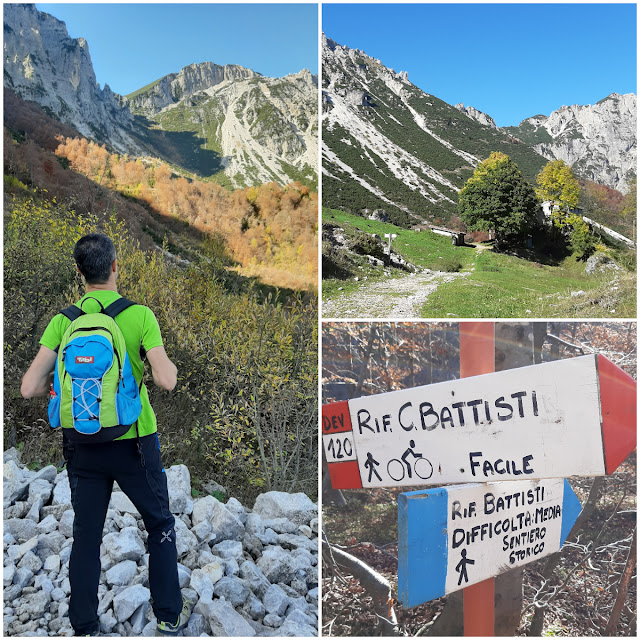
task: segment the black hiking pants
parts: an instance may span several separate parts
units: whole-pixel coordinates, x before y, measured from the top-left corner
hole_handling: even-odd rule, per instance
[[[149,579],[153,610],[158,621],[175,623],[182,608],[182,599],[178,581],[175,521],[169,509],[167,482],[161,460],[156,433],[139,438],[140,450],[136,438],[97,444],[64,443],[74,512],[73,541],[69,567],[69,576],[71,591],[69,614],[70,621],[76,635],[85,635],[99,630],[98,605],[98,589],[101,570],[100,555],[104,524],[114,480],[131,500],[141,515],[148,533]]]

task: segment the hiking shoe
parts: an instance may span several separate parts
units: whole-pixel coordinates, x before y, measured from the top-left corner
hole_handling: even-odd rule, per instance
[[[194,603],[182,595],[182,601],[183,603],[182,610],[176,622],[172,624],[172,623],[161,621],[157,622],[155,636],[177,636],[179,632],[187,626],[191,614],[192,608]]]

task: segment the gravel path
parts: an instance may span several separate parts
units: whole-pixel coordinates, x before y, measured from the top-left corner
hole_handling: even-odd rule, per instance
[[[467,276],[469,272],[459,273],[450,273],[434,271],[427,271],[417,274],[410,274],[397,278],[390,278],[369,284],[349,295],[344,295],[337,299],[322,302],[322,314],[324,318],[419,318],[421,309],[430,294],[434,292],[440,284],[453,281],[458,278]]]

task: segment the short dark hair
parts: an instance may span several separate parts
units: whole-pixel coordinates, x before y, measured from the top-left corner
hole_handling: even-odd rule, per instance
[[[73,255],[78,268],[88,284],[103,284],[108,281],[111,273],[113,261],[116,259],[116,252],[115,247],[111,239],[106,235],[97,233],[93,233],[82,237],[77,242],[74,248]]]

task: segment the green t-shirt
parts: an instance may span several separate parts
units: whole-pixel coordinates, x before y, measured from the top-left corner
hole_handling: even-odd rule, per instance
[[[163,345],[160,329],[157,321],[152,311],[147,307],[137,304],[121,312],[117,317],[117,323],[124,337],[128,355],[136,381],[140,384],[144,371],[144,365],[140,356],[140,344],[147,351],[155,347]],[[70,324],[70,320],[61,314],[57,314],[50,322],[44,332],[40,341],[41,345],[53,350],[57,349],[66,330]],[[103,290],[91,292],[82,297],[75,305],[82,308],[86,313],[93,313],[101,311],[97,299],[105,308],[110,304],[121,297],[116,291]],[[150,403],[146,387],[143,383],[140,391],[142,409],[138,422],[138,430],[141,437],[156,432],[156,418]],[[133,438],[137,437],[135,424],[117,440]]]

